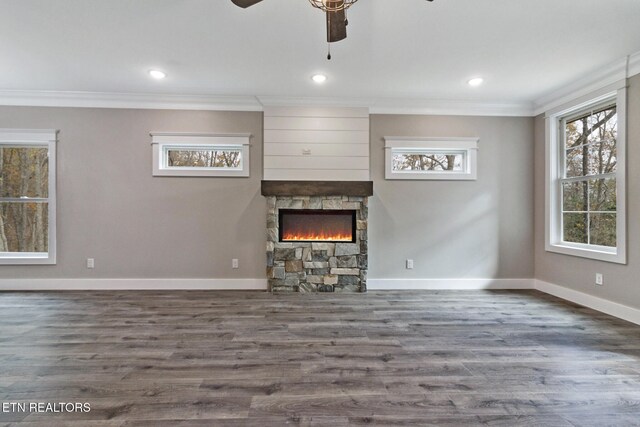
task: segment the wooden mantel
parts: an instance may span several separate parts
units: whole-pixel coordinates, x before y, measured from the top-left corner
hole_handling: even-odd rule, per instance
[[[373,181],[289,181],[263,180],[261,183],[261,194],[264,196],[346,196],[369,197],[373,195]]]

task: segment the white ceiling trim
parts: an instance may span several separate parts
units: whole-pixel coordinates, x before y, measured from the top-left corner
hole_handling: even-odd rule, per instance
[[[13,106],[79,107],[90,108],[118,108],[151,109],[209,110],[250,111],[262,111],[262,106],[254,96],[218,96],[196,95],[148,94],[120,93],[91,92],[53,91],[19,91],[5,90],[0,92],[0,105]]]
[[[392,114],[415,115],[457,115],[480,116],[522,116],[529,117],[534,115],[533,104],[529,102],[516,103],[492,102],[483,102],[459,100],[426,100],[404,99],[382,99],[377,101],[370,108],[370,114]]]
[[[635,75],[640,74],[640,52],[636,52],[636,53],[630,56],[629,59],[629,63],[628,68],[627,77],[631,77]]]
[[[173,109],[186,110],[258,111],[263,111],[264,107],[273,106],[285,107],[292,106],[357,107],[369,108],[370,113],[375,114],[453,115],[493,116],[533,116],[533,107],[532,103],[493,103],[453,100],[379,99],[310,97],[230,96],[110,93],[100,92],[44,91],[26,91],[0,90],[0,105],[11,106],[74,107],[89,108]]]
[[[534,114],[538,115],[605,87],[614,84],[632,76],[640,73],[640,51],[629,56],[618,60],[602,68],[593,71],[558,90],[537,99],[534,103]]]
[[[339,98],[317,97],[287,97],[257,96],[264,107],[294,107],[307,106],[369,108],[370,114],[388,114],[437,115],[503,116],[534,116],[533,104],[529,102],[517,103],[493,102],[484,102],[469,100],[447,100],[425,99],[399,98],[395,99],[385,98],[376,99],[372,98]]]

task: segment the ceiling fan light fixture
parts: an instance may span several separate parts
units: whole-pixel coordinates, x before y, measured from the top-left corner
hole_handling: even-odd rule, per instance
[[[327,76],[323,74],[315,74],[310,78],[317,84],[322,84],[326,82],[327,80]]]
[[[325,12],[335,12],[348,9],[359,0],[309,0],[310,4],[314,7],[322,10]]]

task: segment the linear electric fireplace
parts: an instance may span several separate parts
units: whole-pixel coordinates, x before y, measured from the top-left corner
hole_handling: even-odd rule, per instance
[[[352,243],[356,242],[356,210],[319,210],[307,209],[305,210],[279,209],[279,242],[335,242]]]

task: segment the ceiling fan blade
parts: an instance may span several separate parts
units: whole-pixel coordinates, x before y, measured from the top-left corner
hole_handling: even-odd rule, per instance
[[[347,31],[346,29],[347,25],[346,18],[344,10],[340,10],[333,12],[326,12],[327,30],[327,41],[330,43],[339,41],[345,39],[347,36]]]
[[[254,5],[262,1],[263,0],[231,0],[235,5],[240,7],[242,8],[246,8]]]

